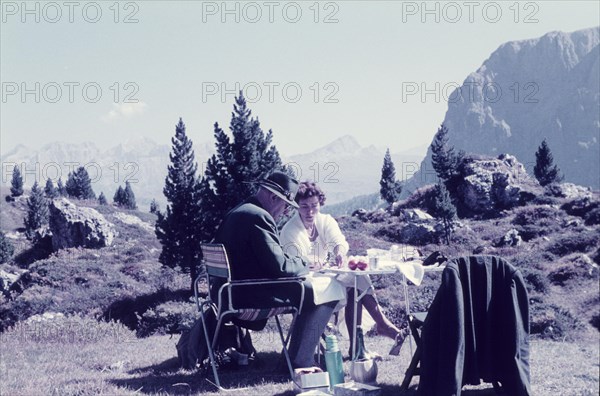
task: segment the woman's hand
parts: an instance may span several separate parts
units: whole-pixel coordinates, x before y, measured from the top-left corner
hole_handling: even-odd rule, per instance
[[[335,257],[335,263],[338,268],[342,267],[343,266],[343,262],[344,258],[341,254],[337,254]]]

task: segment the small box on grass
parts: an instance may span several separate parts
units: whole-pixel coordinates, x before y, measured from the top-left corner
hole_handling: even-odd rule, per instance
[[[318,390],[310,390],[312,391],[308,391],[297,394],[297,396],[331,396],[331,394]]]
[[[334,396],[379,396],[382,390],[378,387],[356,382],[346,382],[348,383],[339,384],[335,385],[334,390]]]
[[[295,369],[294,387],[297,392],[318,391],[325,392],[326,395],[329,390],[329,385],[330,385],[328,373],[326,372],[306,372],[306,369]]]

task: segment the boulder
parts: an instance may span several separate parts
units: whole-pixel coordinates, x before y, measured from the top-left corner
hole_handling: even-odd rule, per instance
[[[365,221],[366,219],[367,211],[363,208],[358,208],[360,209],[356,209],[351,215],[352,217],[356,217],[362,221]]]
[[[426,223],[408,223],[400,229],[398,241],[402,243],[405,243],[413,245],[424,245],[430,243],[434,243],[437,239],[437,233],[433,225]]]
[[[434,219],[433,217],[426,212],[420,209],[400,209],[398,213],[399,220],[407,222],[418,223],[428,222]]]
[[[513,229],[509,230],[504,236],[495,242],[495,246],[499,247],[506,246],[520,246],[523,242],[522,238],[517,230],[513,228]]]
[[[114,226],[105,219],[104,216],[94,209],[85,207],[78,207],[65,198],[60,198],[52,201],[49,207],[49,223],[52,234],[52,246],[54,250],[72,247],[99,248],[111,246],[115,235]]]
[[[592,198],[592,192],[590,188],[581,186],[571,183],[554,183],[546,186],[544,191],[545,195],[562,198],[574,199],[577,198]]]
[[[497,158],[485,159],[472,158],[466,159],[460,169],[461,175],[457,182],[456,191],[463,210],[468,214],[494,214],[504,209],[509,209],[516,206],[522,205],[531,200],[541,191],[538,183],[528,175],[523,164],[519,163],[514,156],[503,154]]]
[[[24,274],[29,272],[26,270],[18,269],[13,272],[6,271],[0,268],[0,292],[4,293],[8,293],[11,289],[13,285],[19,281]]]

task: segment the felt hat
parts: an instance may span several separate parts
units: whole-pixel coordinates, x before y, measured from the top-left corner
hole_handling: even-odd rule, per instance
[[[285,173],[278,171],[274,172],[265,179],[258,182],[258,185],[272,192],[293,207],[298,208],[298,204],[294,200],[295,196],[298,190],[299,182]]]

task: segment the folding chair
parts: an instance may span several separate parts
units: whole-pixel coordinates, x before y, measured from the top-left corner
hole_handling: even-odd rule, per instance
[[[227,390],[220,385],[215,352],[220,330],[225,323],[233,319],[237,319],[249,322],[259,321],[274,317],[276,322],[283,347],[283,351],[290,374],[293,380],[293,372],[287,346],[296,318],[300,313],[304,298],[305,291],[303,282],[304,278],[295,277],[271,279],[232,280],[227,254],[223,244],[201,244],[205,272],[197,277],[194,287],[196,302],[201,315],[203,329],[209,354],[209,358],[217,387],[221,390]],[[273,286],[271,285],[280,285],[286,287],[292,287],[297,286],[300,298],[297,306],[290,305],[286,306],[266,306],[258,308],[243,308],[238,306],[238,302],[233,299],[233,288]],[[217,323],[212,340],[209,336],[203,307],[211,307],[216,314]],[[200,280],[205,277],[210,290],[212,285],[218,286],[217,301],[213,301],[210,291],[205,299],[200,298]],[[288,334],[284,337],[279,318],[281,314],[292,314],[292,320]]]
[[[441,284],[426,316],[414,314],[408,320],[417,346],[401,387],[402,391],[407,389],[414,375],[420,375],[419,394],[460,394],[463,384],[479,385],[481,380],[492,384],[497,393],[503,392],[517,396],[530,396],[529,349],[529,302],[525,285],[520,271],[501,258],[494,256],[469,256],[450,260],[443,272]]]
[[[414,375],[420,375],[420,369],[419,365],[421,357],[421,352],[422,342],[420,333],[426,317],[427,312],[417,312],[409,315],[408,320],[410,331],[415,341],[416,347],[410,363],[406,371],[404,379],[401,385],[401,390],[405,392],[407,390]]]

